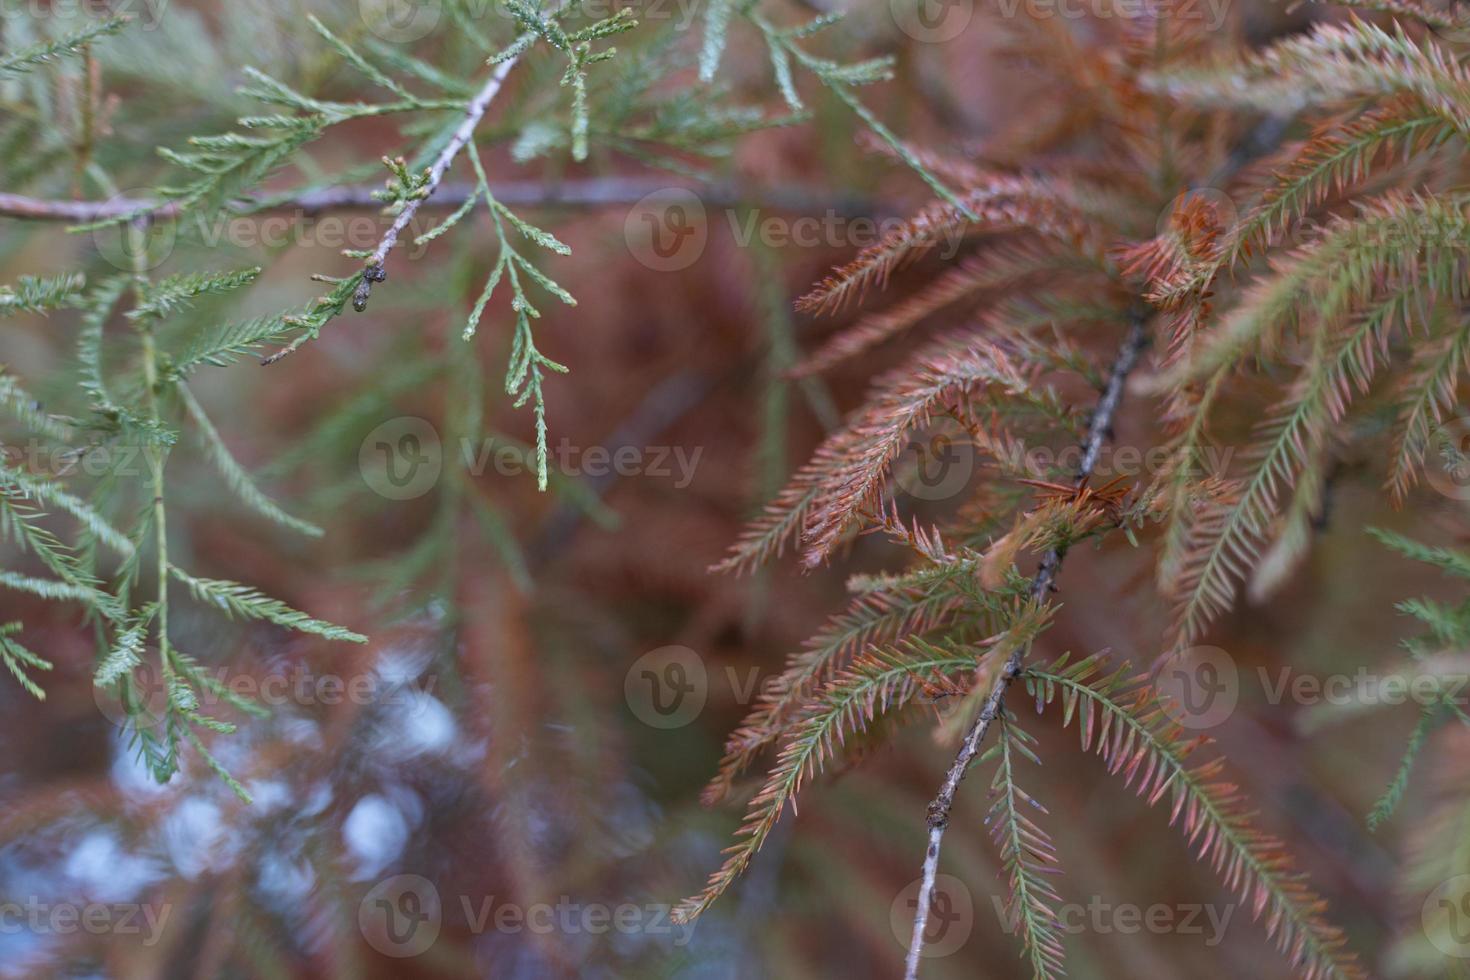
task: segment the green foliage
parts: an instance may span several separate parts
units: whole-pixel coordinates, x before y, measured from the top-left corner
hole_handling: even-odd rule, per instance
[[[586,160],[588,153],[588,134],[590,123],[587,89],[587,69],[590,65],[609,60],[616,54],[616,48],[593,51],[592,42],[633,30],[637,25],[630,8],[625,8],[582,29],[569,33],[563,29],[555,13],[548,15],[519,0],[505,0],[506,6],[525,30],[559,51],[567,59],[567,68],[561,80],[563,86],[571,86],[573,94],[571,135],[572,155],[576,161]]]
[[[1470,726],[1470,717],[1463,708],[1465,650],[1470,648],[1470,596],[1451,606],[1428,599],[1407,599],[1396,604],[1398,611],[1418,621],[1426,632],[1401,641],[1409,661],[1389,674],[1412,685],[1421,714],[1407,741],[1401,762],[1387,787],[1367,816],[1370,828],[1377,829],[1393,815],[1407,791],[1416,761],[1437,728],[1455,721]],[[1470,556],[1453,549],[1426,545],[1390,531],[1369,527],[1367,533],[1389,548],[1408,559],[1435,567],[1458,580],[1470,579]]]
[[[73,302],[85,281],[81,275],[72,273],[50,278],[22,277],[15,286],[0,286],[0,315],[13,315],[19,313],[42,313],[69,305]]]
[[[977,667],[978,652],[950,645],[936,646],[912,638],[895,649],[878,650],[856,661],[811,696],[801,713],[791,721],[775,767],[751,802],[746,817],[722,867],[712,873],[704,891],[680,904],[674,911],[675,921],[688,922],[701,914],[741,875],[769,835],[788,804],[792,804],[805,781],[819,773],[840,744],[871,726],[879,715],[902,708],[923,691],[927,681]]]
[[[321,537],[324,532],[320,527],[290,515],[261,491],[251,477],[230,452],[220,435],[187,385],[179,381],[175,389],[204,444],[204,450],[236,498],[248,508],[274,522],[310,537]]]
[[[975,220],[976,216],[964,202],[857,97],[855,88],[885,81],[892,77],[892,58],[878,58],[846,64],[811,54],[799,42],[839,22],[840,14],[826,14],[796,28],[778,29],[758,12],[756,4],[747,4],[741,10],[760,31],[768,46],[778,85],[791,110],[799,112],[805,108],[797,93],[791,70],[792,62],[809,72],[851,110],[908,166],[942,199],[968,219]],[[719,15],[721,4],[713,4],[708,14],[712,23]],[[715,37],[724,35],[722,25]]]
[[[117,34],[127,25],[129,17],[109,17],[95,22],[80,30],[55,40],[38,42],[11,53],[0,56],[0,76],[24,73],[62,58],[76,55],[86,49],[91,42],[100,38]]]
[[[147,631],[158,609],[157,604],[150,604],[139,611],[135,620],[120,632],[112,649],[101,658],[94,675],[94,683],[101,688],[116,684],[132,674],[134,670],[142,665]]]
[[[1095,657],[1069,664],[1065,655],[1046,668],[1032,668],[1026,675],[1027,688],[1040,708],[1061,701],[1064,728],[1076,721],[1083,752],[1095,751],[1114,774],[1151,806],[1169,797],[1170,825],[1177,825],[1201,862],[1210,865],[1252,910],[1282,953],[1308,977],[1362,977],[1354,956],[1346,951],[1342,933],[1319,917],[1321,902],[1294,869],[1280,842],[1256,829],[1235,786],[1220,779],[1222,759],[1193,764],[1187,760],[1208,740],[1187,736],[1170,716],[1147,677],[1129,678],[1126,664],[1106,674]]]
[[[1041,765],[1033,747],[1036,741],[1009,720],[1001,720],[998,740],[984,757],[998,762],[991,786],[993,802],[986,819],[1009,880],[1011,892],[1007,913],[1021,937],[1024,956],[1029,960],[1033,977],[1043,980],[1064,975],[1062,929],[1054,907],[1061,899],[1049,878],[1059,870],[1056,850],[1049,836],[1031,816],[1029,810],[1047,814],[1048,810],[1016,784],[1015,759],[1019,757]]]
[[[54,578],[45,578],[9,571],[0,571],[0,585],[52,600],[75,602],[115,623],[125,617],[123,606],[117,598],[101,589],[101,583],[84,568],[76,551],[45,526],[46,513],[29,502],[34,489],[11,473],[8,483],[0,484],[0,540],[9,541],[22,552],[31,556]]]
[[[227,733],[232,727],[198,711],[201,691],[223,696],[218,684],[173,647],[168,631],[168,574],[183,580],[197,597],[231,616],[258,619],[332,639],[363,641],[359,634],[312,618],[243,585],[190,576],[169,562],[166,529],[167,491],[163,472],[180,423],[166,407],[175,398],[235,497],[247,507],[295,530],[320,534],[314,526],[290,517],[258,490],[182,379],[201,363],[223,363],[276,334],[231,328],[203,332],[176,362],[158,343],[157,329],[210,298],[232,294],[256,279],[260,269],[229,273],[180,273],[152,283],[140,277],[114,276],[84,294],[79,276],[24,281],[4,293],[9,313],[79,306],[82,318],[77,336],[78,386],[86,404],[83,414],[63,418],[48,412],[9,375],[0,374],[0,403],[38,440],[48,459],[79,459],[103,450],[147,462],[147,506],[130,529],[104,510],[112,485],[127,474],[109,473],[91,488],[92,500],[71,489],[69,480],[33,474],[22,466],[0,460],[0,536],[47,574],[0,569],[0,586],[54,601],[78,604],[97,620],[99,651],[96,685],[116,691],[131,726],[132,740],[154,775],[166,782],[177,771],[180,742],[188,740],[235,791],[247,795],[202,746],[193,728]],[[132,675],[145,665],[149,635],[155,636],[166,695],[162,718],[153,718],[138,698]],[[13,640],[18,624],[0,636],[0,653],[12,673],[30,692],[40,694],[25,668],[49,669],[49,664]],[[131,327],[133,347],[128,358],[106,358],[107,326],[131,289],[134,299],[120,319]],[[132,608],[148,537],[158,573],[153,599]],[[99,544],[122,558],[110,583],[101,574]],[[63,514],[75,528],[74,541],[64,540],[53,518]],[[131,363],[126,371],[111,361]]]
[[[131,746],[158,780],[171,781],[191,754],[243,800],[250,795],[210,746],[235,726],[210,708],[261,716],[191,655],[179,605],[323,640],[365,643],[366,637],[222,575],[207,541],[181,531],[181,478],[209,467],[211,509],[233,527],[322,538],[326,513],[386,507],[361,493],[354,450],[377,422],[418,394],[438,409],[447,470],[421,509],[382,521],[389,557],[363,572],[382,604],[455,640],[476,615],[496,624],[532,587],[541,552],[458,450],[492,441],[534,466],[539,490],[604,526],[615,519],[597,493],[550,466],[547,380],[578,363],[548,339],[545,295],[574,308],[563,238],[498,200],[485,161],[535,162],[548,182],[571,172],[618,176],[630,160],[694,178],[716,176],[743,134],[803,121],[815,97],[834,99],[937,197],[816,286],[798,310],[832,314],[952,243],[966,253],[913,297],[862,318],[800,365],[781,266],[758,256],[765,324],[762,486],[773,500],[722,566],[747,572],[792,545],[810,568],[838,559],[860,533],[881,535],[907,553],[906,567],[853,577],[849,605],[790,660],[730,739],[707,800],[739,795],[737,783],[768,749],[776,754],[724,863],[676,915],[688,922],[732,886],[803,789],[848,746],[887,739],[887,723],[937,704],[940,740],[997,726],[989,815],[1026,961],[1035,977],[1061,976],[1059,858],[1018,776],[1041,751],[1003,706],[1008,684],[1020,677],[1040,708],[1061,701],[1063,721],[1150,805],[1165,801],[1199,860],[1218,871],[1307,978],[1360,975],[1279,842],[1257,831],[1220,763],[1190,761],[1204,741],[1185,736],[1146,682],[1089,660],[1027,661],[1057,609],[1048,601],[1066,553],[1120,530],[1137,546],[1160,520],[1158,574],[1176,605],[1174,644],[1196,642],[1246,581],[1261,596],[1286,580],[1311,543],[1340,445],[1361,437],[1360,404],[1393,418],[1388,483],[1401,498],[1424,468],[1460,450],[1436,442],[1470,349],[1463,316],[1470,199],[1461,188],[1470,80],[1452,43],[1351,19],[1245,53],[1153,9],[1086,42],[1069,30],[1035,61],[1065,112],[1037,134],[999,134],[962,160],[911,145],[885,124],[868,93],[895,76],[896,59],[840,51],[835,14],[787,25],[769,4],[713,0],[695,45],[625,8],[603,19],[576,6],[504,0],[510,17],[487,27],[450,3],[451,35],[411,51],[294,9],[290,45],[262,36],[255,65],[236,65],[203,29],[152,58],[112,18],[0,55],[11,118],[0,124],[0,166],[8,188],[44,190],[59,213],[79,214],[139,179],[155,186],[126,208],[100,206],[72,230],[123,237],[136,264],[119,274],[32,277],[0,289],[0,314],[54,313],[47,326],[75,356],[63,383],[27,383],[0,365],[2,422],[65,463],[56,474],[0,463],[0,587],[80,611],[95,635],[95,686],[118,697]],[[347,334],[319,362],[360,367],[359,387],[262,471],[246,464],[227,401],[206,390],[220,375],[281,362],[353,310],[362,315],[377,295],[433,299],[432,315],[404,319],[389,301],[375,303],[364,343]],[[201,255],[189,229],[285,206],[308,211],[368,201],[385,221],[377,247],[350,247],[316,299],[272,310],[252,262]],[[1251,130],[1241,110],[1313,112],[1311,136],[1284,152],[1239,223],[1183,200],[1190,189],[1232,183]],[[955,507],[916,506],[901,459],[940,423],[977,462],[978,478]],[[1091,478],[1122,401],[1142,388],[1158,399],[1134,415],[1157,426],[1168,465],[1141,484]],[[843,424],[812,376],[942,316],[937,336],[893,366]],[[1193,465],[1219,415],[1265,390],[1272,394],[1239,473],[1200,474]],[[769,56],[774,115],[715,84],[740,29]],[[1470,640],[1470,612],[1424,599],[1399,606],[1428,630],[1406,646],[1423,663]],[[794,373],[828,438],[782,490]],[[1368,819],[1378,825],[1404,797],[1416,755],[1459,709],[1446,697],[1425,708],[1396,776]],[[0,660],[29,693],[50,663],[19,644],[21,623],[0,625]],[[113,123],[100,81],[187,101],[191,111],[137,109]],[[138,245],[156,224],[185,233],[168,273],[154,273]],[[486,424],[492,378],[532,434],[517,440]],[[1384,536],[1407,556],[1470,578],[1470,558]],[[142,470],[88,475],[72,466],[102,451],[135,452]],[[520,711],[513,656],[489,662],[497,705]],[[1284,230],[1328,207],[1330,218],[1290,251],[1273,252]],[[299,500],[267,495],[306,469],[323,479]],[[1081,448],[1080,467],[1032,461],[1030,449]],[[1158,357],[1144,385],[1128,384],[1131,366],[1151,340]],[[470,577],[465,556],[493,553],[504,577]],[[353,151],[369,139],[388,176],[370,195],[362,183],[383,172]],[[399,272],[400,233],[431,260]],[[66,125],[54,124],[53,87],[72,100]],[[250,16],[227,4],[217,19],[239,32]],[[1397,17],[1419,12],[1410,0],[1383,0]],[[246,82],[237,93],[218,90],[237,67]],[[420,234],[412,222],[443,206],[442,217]],[[493,375],[480,355],[498,341]]]
[[[128,319],[136,321],[144,318],[165,319],[191,306],[194,300],[204,295],[228,293],[248,285],[257,278],[261,270],[255,268],[231,273],[188,273],[176,275],[149,285],[143,291],[143,299],[127,312]]]
[[[15,637],[23,627],[18,623],[0,624],[0,658],[16,680],[29,693],[39,700],[45,701],[45,691],[26,673],[26,668],[43,671],[50,671],[55,667],[52,663],[26,649]]]
[[[288,607],[279,601],[264,595],[257,590],[237,583],[195,577],[174,566],[169,566],[170,573],[186,585],[197,600],[220,609],[230,616],[266,621],[296,631],[318,635],[326,639],[359,643],[365,643],[367,638],[348,629],[315,619]]]
[[[575,299],[518,252],[507,239],[505,225],[510,224],[525,238],[535,245],[561,255],[569,254],[570,249],[549,233],[519,218],[495,200],[478,153],[471,147],[469,152],[476,176],[478,196],[483,198],[490,211],[500,250],[485,285],[471,312],[462,336],[466,343],[473,339],[485,310],[503,276],[512,290],[512,307],[515,317],[511,354],[504,381],[505,392],[515,398],[514,406],[518,408],[531,401],[535,415],[538,488],[544,491],[548,484],[547,457],[547,431],[542,383],[545,371],[565,374],[569,368],[543,355],[535,344],[531,321],[541,315],[526,294],[522,275],[567,305],[575,305]],[[437,229],[426,234],[421,241],[439,233]],[[477,196],[470,196],[471,207]],[[453,214],[449,221],[459,220]]]

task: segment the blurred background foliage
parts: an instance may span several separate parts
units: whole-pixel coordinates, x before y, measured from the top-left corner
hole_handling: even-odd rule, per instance
[[[754,690],[843,602],[845,574],[884,568],[885,550],[861,539],[826,574],[802,575],[787,562],[747,579],[708,574],[749,517],[893,356],[877,350],[809,384],[784,379],[797,354],[835,326],[791,314],[791,301],[860,242],[740,247],[725,214],[907,213],[927,192],[904,167],[856,148],[861,122],[817,84],[797,78],[810,118],[752,134],[658,130],[696,100],[699,34],[669,2],[669,19],[626,37],[593,93],[591,155],[584,164],[551,152],[566,105],[555,58],[531,56],[491,112],[478,143],[491,179],[551,187],[622,178],[739,190],[708,210],[708,246],[687,270],[658,273],[639,261],[625,228],[631,203],[515,205],[573,249],[542,266],[578,298],[577,308],[545,304],[537,344],[573,372],[546,385],[553,447],[680,447],[698,462],[686,487],[673,476],[556,474],[544,495],[531,475],[472,474],[457,465],[453,437],[471,425],[521,448],[534,440],[533,419],[497,391],[512,322],[505,296],[492,303],[469,355],[456,343],[494,256],[494,231],[480,214],[418,257],[401,256],[367,312],[336,320],[317,341],[276,365],[213,369],[196,387],[235,455],[326,537],[301,540],[239,508],[197,452],[170,460],[171,546],[190,568],[260,585],[289,604],[370,636],[351,648],[181,606],[172,629],[205,666],[247,678],[372,678],[379,701],[295,696],[209,745],[255,800],[246,806],[192,756],[168,785],[155,785],[93,692],[93,637],[68,607],[0,593],[0,621],[24,620],[23,642],[55,663],[41,704],[14,683],[0,683],[0,898],[17,903],[141,903],[170,910],[159,939],[0,929],[0,974],[19,976],[879,977],[899,973],[927,802],[952,754],[918,724],[810,792],[797,817],[789,813],[733,895],[688,929],[667,923],[667,908],[701,884],[738,819],[738,805],[707,811],[697,799]],[[1399,891],[1405,828],[1432,803],[1432,781],[1411,786],[1405,816],[1370,834],[1364,821],[1417,718],[1412,706],[1316,731],[1253,680],[1257,668],[1331,674],[1381,659],[1417,628],[1366,595],[1458,597],[1453,584],[1364,537],[1365,523],[1458,539],[1460,508],[1428,497],[1393,513],[1374,489],[1342,483],[1307,566],[1269,605],[1241,608],[1210,636],[1242,669],[1241,705],[1214,734],[1271,830],[1289,842],[1370,966],[1411,960],[1419,896]],[[134,24],[93,47],[105,110],[94,146],[76,145],[87,67],[72,58],[0,85],[0,190],[53,199],[138,193],[161,182],[156,147],[219,131],[258,107],[236,93],[248,64],[309,94],[356,99],[363,85],[305,20],[314,13],[349,43],[373,42],[361,5],[285,0],[133,4]],[[822,42],[834,57],[898,56],[895,80],[862,90],[868,104],[912,142],[961,149],[1031,113],[1049,94],[996,51],[1016,24],[981,8],[958,39],[929,45],[904,34],[886,2],[861,4]],[[1053,751],[1029,787],[1055,814],[1065,900],[1147,906],[1236,903],[1166,829],[1167,816],[1117,791],[1088,756]],[[1147,554],[1113,540],[1071,556],[1061,596],[1067,611],[1039,643],[1038,657],[1109,650],[1149,661],[1164,621]],[[1076,977],[1283,976],[1289,971],[1241,911],[1215,946],[1202,934],[1084,929],[1070,940],[1069,974]],[[188,315],[238,320],[305,304],[320,292],[310,273],[351,274],[356,263],[303,233],[274,248],[195,242],[186,228],[159,272],[262,266],[257,282]],[[991,899],[1002,891],[984,826],[985,779],[964,785],[944,864],[974,899],[965,942],[924,966],[932,977],[1027,975]],[[444,474],[429,494],[399,502],[372,492],[358,465],[365,438],[400,417],[428,419],[445,443]],[[385,957],[358,926],[364,896],[396,873],[427,877],[443,899],[442,935],[422,956]],[[309,147],[271,186],[382,179],[377,158],[424,133],[415,120],[361,119]],[[708,703],[688,725],[667,731],[646,724],[624,683],[641,656],[672,644],[695,651],[708,674]],[[114,273],[94,235],[6,219],[0,226],[0,281],[79,268],[94,282]],[[64,400],[75,313],[8,320],[0,360],[47,403]],[[487,899],[524,908],[540,902],[663,909],[633,931],[497,931],[467,915]],[[462,81],[483,76],[476,7],[445,0],[437,27],[401,50]],[[784,117],[761,37],[732,30],[718,77],[718,99]],[[6,6],[6,48],[69,30],[74,5],[36,1]],[[1230,4],[1230,28],[1257,42],[1295,28],[1319,12]],[[763,3],[778,23],[797,23],[821,3]],[[647,141],[624,141],[597,120],[651,126]],[[1117,438],[1145,430],[1146,404],[1128,405]],[[1059,746],[1074,735],[1039,724],[1032,733]],[[634,74],[657,58],[668,61],[641,89]],[[1452,742],[1433,759],[1464,769]]]

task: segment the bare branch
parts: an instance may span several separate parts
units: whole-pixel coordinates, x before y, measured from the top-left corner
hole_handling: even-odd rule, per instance
[[[846,217],[869,216],[882,217],[896,213],[895,209],[857,197],[834,195],[806,185],[762,186],[722,182],[689,184],[664,176],[611,176],[549,183],[532,179],[491,183],[496,200],[509,207],[552,207],[595,208],[633,205],[652,194],[674,188],[690,189],[706,207],[734,207],[744,205],[804,213],[830,212]],[[169,202],[152,206],[144,199],[123,197],[102,201],[54,200],[0,192],[0,218],[34,221],[89,223],[141,213],[142,219],[166,220],[177,216],[177,208]],[[256,202],[242,200],[234,203],[231,210],[240,215],[288,211],[310,216],[332,211],[381,209],[383,202],[374,196],[381,188],[374,186],[347,186],[323,188]],[[477,189],[472,182],[445,181],[432,197],[424,200],[419,209],[450,209],[462,206]]]

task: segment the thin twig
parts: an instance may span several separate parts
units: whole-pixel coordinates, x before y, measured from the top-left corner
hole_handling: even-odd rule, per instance
[[[388,254],[395,246],[402,231],[407,228],[425,200],[432,196],[460,151],[471,138],[489,106],[501,89],[506,78],[519,60],[517,55],[507,58],[498,64],[484,85],[468,105],[463,119],[430,167],[420,194],[405,204],[366,263],[366,270],[354,293],[353,304],[357,311],[364,311],[374,282],[387,280],[384,265]]]
[[[987,698],[979,715],[969,729],[936,797],[929,805],[927,820],[929,837],[912,936],[906,961],[905,980],[917,980],[918,967],[923,948],[929,905],[937,876],[941,846],[959,784],[976,757],[991,725],[1002,709],[1006,691],[1021,671],[1027,647],[1023,643],[1012,652]],[[1081,487],[1090,476],[1112,427],[1114,417],[1121,401],[1126,379],[1135,366],[1148,340],[1146,313],[1136,312],[1114,363],[1106,386],[1091,419],[1087,435],[1082,445],[1083,455],[1076,478],[1076,486]],[[1065,547],[1050,550],[1043,558],[1029,590],[1032,601],[1039,601],[1050,592],[1065,555]]]

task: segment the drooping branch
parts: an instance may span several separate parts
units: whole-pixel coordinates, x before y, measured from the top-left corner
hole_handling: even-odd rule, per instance
[[[1002,669],[978,716],[966,733],[957,756],[947,772],[939,792],[928,808],[927,824],[929,835],[913,931],[906,961],[905,980],[916,980],[923,947],[929,907],[937,875],[942,842],[959,785],[978,754],[991,725],[1002,710],[1007,689],[1021,671],[1028,644],[1018,644]],[[1075,484],[1080,488],[1092,474],[1121,402],[1125,384],[1148,340],[1146,313],[1137,311],[1115,359],[1105,388],[1091,419],[1086,437],[1082,444],[1083,453]],[[1033,601],[1042,599],[1050,592],[1065,556],[1065,548],[1056,548],[1045,555],[1031,584],[1030,595]]]

